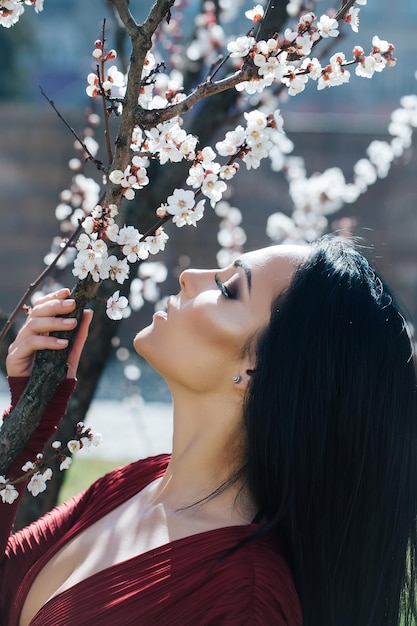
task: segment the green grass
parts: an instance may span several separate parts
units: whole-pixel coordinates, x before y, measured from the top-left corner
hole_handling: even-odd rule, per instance
[[[98,478],[115,468],[124,465],[124,461],[110,461],[82,458],[73,458],[73,462],[69,470],[67,470],[67,474],[59,495],[59,503],[69,499],[74,495],[84,490],[93,482]]]

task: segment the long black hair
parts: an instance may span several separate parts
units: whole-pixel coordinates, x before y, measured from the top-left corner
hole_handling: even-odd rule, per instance
[[[303,611],[303,626],[410,626],[415,623],[417,476],[417,433],[416,378],[412,345],[405,321],[389,289],[361,253],[347,240],[329,237],[313,245],[309,260],[297,270],[291,285],[273,304],[270,322],[258,340],[255,372],[246,399],[244,413],[247,432],[247,464],[245,469],[249,490],[265,520],[264,532],[276,533],[292,569]]]

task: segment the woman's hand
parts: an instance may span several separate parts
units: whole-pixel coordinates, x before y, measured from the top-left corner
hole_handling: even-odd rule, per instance
[[[13,343],[9,347],[6,365],[8,376],[13,377],[24,377],[31,376],[35,355],[38,350],[61,350],[66,348],[69,340],[59,339],[48,334],[53,331],[72,330],[77,326],[77,320],[73,318],[56,317],[72,312],[75,308],[75,300],[67,298],[71,292],[67,289],[62,289],[56,292],[46,295],[38,300],[28,314],[26,321]],[[80,356],[88,334],[88,329],[92,316],[92,311],[86,310],[84,314],[72,349],[67,362],[68,366],[67,378],[75,378]]]

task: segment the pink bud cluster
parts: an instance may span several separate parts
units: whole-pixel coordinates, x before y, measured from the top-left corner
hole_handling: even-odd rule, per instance
[[[96,97],[104,94],[106,97],[123,95],[126,87],[125,78],[123,74],[118,69],[116,65],[111,66],[105,71],[105,63],[115,60],[117,56],[116,50],[112,49],[107,52],[104,49],[104,43],[100,40],[96,40],[94,44],[92,55],[95,60],[100,61],[100,66],[98,66],[96,72],[89,73],[87,77],[88,85],[86,89],[87,96]],[[117,93],[114,92],[117,88]]]

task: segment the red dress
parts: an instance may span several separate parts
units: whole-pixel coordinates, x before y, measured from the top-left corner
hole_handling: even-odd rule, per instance
[[[288,566],[271,538],[265,537],[251,541],[225,557],[227,551],[259,528],[256,524],[216,529],[176,540],[107,568],[93,575],[54,597],[44,605],[33,619],[30,626],[148,626],[257,625],[300,626],[302,622],[299,602]],[[18,626],[21,609],[34,578],[51,556],[76,534],[128,499],[164,473],[169,457],[160,455],[115,470],[98,480],[82,494],[75,497],[8,539],[0,574],[0,612],[3,626]],[[0,504],[0,538],[4,543],[7,539],[15,505]],[[20,460],[27,460],[29,450],[25,450]]]

